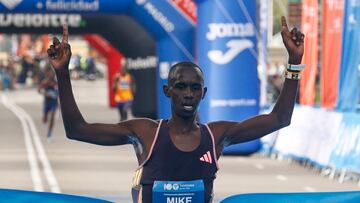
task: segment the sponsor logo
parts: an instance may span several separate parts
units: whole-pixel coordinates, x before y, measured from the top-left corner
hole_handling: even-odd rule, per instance
[[[246,49],[254,47],[254,45],[252,41],[248,39],[244,39],[246,37],[250,37],[255,36],[255,31],[252,23],[210,23],[208,26],[209,30],[206,34],[206,38],[211,41],[218,39],[227,38],[241,37],[242,39],[232,39],[227,42],[225,46],[229,49],[224,52],[220,50],[210,50],[207,54],[208,57],[213,63],[222,65],[230,62],[239,54]]]
[[[126,65],[127,69],[132,70],[147,69],[152,68],[156,68],[157,64],[157,57],[153,56],[149,56],[145,58],[141,58],[139,57],[135,59],[129,58],[126,59]]]
[[[200,161],[208,163],[210,163],[211,165],[212,161],[211,155],[210,151],[208,151],[200,157]]]
[[[252,23],[210,23],[208,26],[209,30],[206,35],[206,38],[211,41],[212,41],[218,38],[233,37],[250,37],[255,35],[255,31]]]
[[[248,106],[254,106],[257,104],[257,100],[255,99],[227,99],[229,100],[223,99],[212,99],[214,100],[210,100],[210,106],[211,108],[220,107],[231,107]]]
[[[75,1],[55,0],[46,0],[45,5],[46,10],[51,11],[98,11],[99,9],[99,0],[88,1],[80,0]]]
[[[179,184],[173,183],[175,184],[168,183],[166,184],[164,184],[164,190],[178,190],[179,188]]]
[[[0,4],[1,2],[7,9],[11,10],[13,9],[23,1],[21,0],[0,0]]]
[[[227,42],[226,47],[228,47],[228,50],[225,52],[220,51],[222,50],[210,50],[207,55],[208,55],[208,57],[213,63],[218,64],[222,64],[220,65],[226,64],[233,60],[237,55],[246,49],[251,48],[254,46],[253,42],[249,40],[245,39],[241,39],[237,40],[231,40]]]
[[[12,26],[19,27],[60,27],[64,24],[68,24],[69,27],[80,27],[86,24],[82,19],[81,15],[77,14],[0,14],[0,27],[8,27]]]
[[[160,11],[151,3],[149,2],[147,2],[144,6],[145,9],[155,20],[156,21],[168,32],[172,32],[175,28],[174,24]]]

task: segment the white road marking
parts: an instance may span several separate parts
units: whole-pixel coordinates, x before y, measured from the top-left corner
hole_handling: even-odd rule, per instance
[[[279,175],[276,175],[276,179],[280,180],[281,181],[286,181],[289,179],[287,177],[281,174],[277,174]]]
[[[32,135],[27,137],[31,140],[30,137],[32,137],[37,153],[39,159],[42,165],[45,176],[46,179],[50,187],[51,192],[58,193],[62,192],[61,191],[58,182],[54,174],[51,166],[46,154],[43,146],[40,139],[37,129],[33,120],[27,112],[20,107],[15,104],[15,103],[10,101],[6,96],[2,94],[2,98],[7,102],[8,106],[11,106],[12,111],[17,115],[19,119],[24,122],[27,130],[23,132],[28,134]],[[31,146],[32,148],[32,142],[30,142]],[[41,177],[40,180],[41,182]]]
[[[46,154],[43,146],[40,139],[37,129],[33,120],[28,113],[24,111],[21,107],[16,107],[22,112],[24,116],[27,120],[30,127],[31,133],[32,131],[33,138],[38,154],[38,156],[42,164],[44,170],[45,176],[47,180],[51,190],[51,192],[58,193],[62,192],[61,191],[58,184],[57,180],[54,174],[51,166]]]
[[[10,103],[8,102],[8,98],[3,94],[1,94],[1,100],[4,106],[15,114],[16,117],[20,120],[23,132],[24,132],[24,136],[25,144],[27,152],[27,157],[29,162],[30,168],[30,172],[34,190],[37,191],[44,191],[44,189],[40,174],[38,163],[36,157],[35,150],[34,150],[32,141],[30,135],[30,131],[27,125],[25,120],[20,114],[16,108]]]

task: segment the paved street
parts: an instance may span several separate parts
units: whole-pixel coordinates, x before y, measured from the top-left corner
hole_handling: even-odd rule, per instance
[[[59,112],[57,112],[53,139],[49,141],[46,138],[46,127],[41,121],[42,98],[35,89],[24,88],[8,93],[0,92],[0,135],[1,139],[0,146],[0,188],[18,189],[57,192],[95,197],[117,202],[131,202],[130,189],[133,173],[137,165],[132,146],[103,147],[69,140],[65,138],[63,125]],[[355,181],[347,181],[341,184],[322,176],[314,170],[302,167],[295,163],[282,162],[256,155],[251,157],[221,157],[220,162],[220,167],[215,184],[215,196],[216,202],[227,196],[234,194],[260,192],[295,192],[359,190],[360,188]],[[118,118],[117,111],[108,107],[107,102],[106,82],[101,80],[96,82],[80,81],[75,81],[73,85],[76,99],[85,119],[89,122],[117,123]]]

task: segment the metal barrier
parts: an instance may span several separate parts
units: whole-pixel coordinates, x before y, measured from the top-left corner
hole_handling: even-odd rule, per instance
[[[332,111],[321,108],[317,108],[298,105],[294,110],[292,121],[290,126],[265,137],[262,139],[263,143],[263,153],[267,155],[274,155],[287,159],[297,160],[306,165],[322,170],[322,175],[328,176],[331,179],[339,178],[339,182],[350,179],[360,182],[360,162],[358,158],[360,155],[360,114],[356,113],[349,113]]]

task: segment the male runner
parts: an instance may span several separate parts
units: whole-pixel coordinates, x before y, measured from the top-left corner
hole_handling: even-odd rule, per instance
[[[68,68],[71,52],[68,42],[68,28],[64,25],[63,32],[63,38],[61,42],[55,38],[48,51],[51,63],[55,70],[58,80],[61,109],[67,138],[100,145],[115,145],[132,144],[136,152],[139,166],[134,179],[133,192],[133,201],[149,203],[154,195],[153,187],[154,183],[164,184],[164,189],[171,189],[173,185],[169,185],[161,181],[186,181],[201,180],[199,184],[203,184],[204,190],[203,196],[206,203],[211,202],[213,191],[213,183],[217,169],[217,161],[221,154],[222,149],[226,146],[256,139],[289,125],[291,118],[298,86],[301,66],[295,66],[301,63],[304,47],[304,35],[295,28],[289,31],[284,16],[282,22],[282,38],[289,55],[288,61],[290,65],[285,73],[286,77],[282,91],[272,111],[268,114],[256,116],[242,122],[222,121],[211,122],[205,125],[197,122],[196,117],[197,108],[200,102],[204,97],[207,89],[204,85],[204,77],[200,67],[190,62],[180,62],[171,68],[168,78],[168,84],[163,87],[164,94],[171,99],[172,116],[168,119],[159,121],[143,118],[129,120],[114,124],[87,123],[80,112],[75,101],[72,91]]]
[[[118,113],[119,111],[120,121],[122,121],[127,120],[128,116],[128,112],[131,108],[131,107],[133,100],[133,83],[131,75],[123,68],[122,68],[119,73],[117,73],[114,77],[113,85],[113,89],[115,96],[115,101],[117,105]]]
[[[38,87],[38,92],[44,95],[43,114],[43,123],[45,123],[49,122],[48,127],[47,138],[50,139],[52,138],[52,131],[54,124],[54,119],[55,115],[58,105],[58,90],[57,83],[54,72],[50,67],[45,70],[45,78],[41,81],[39,86]],[[50,114],[50,121],[48,118]]]

